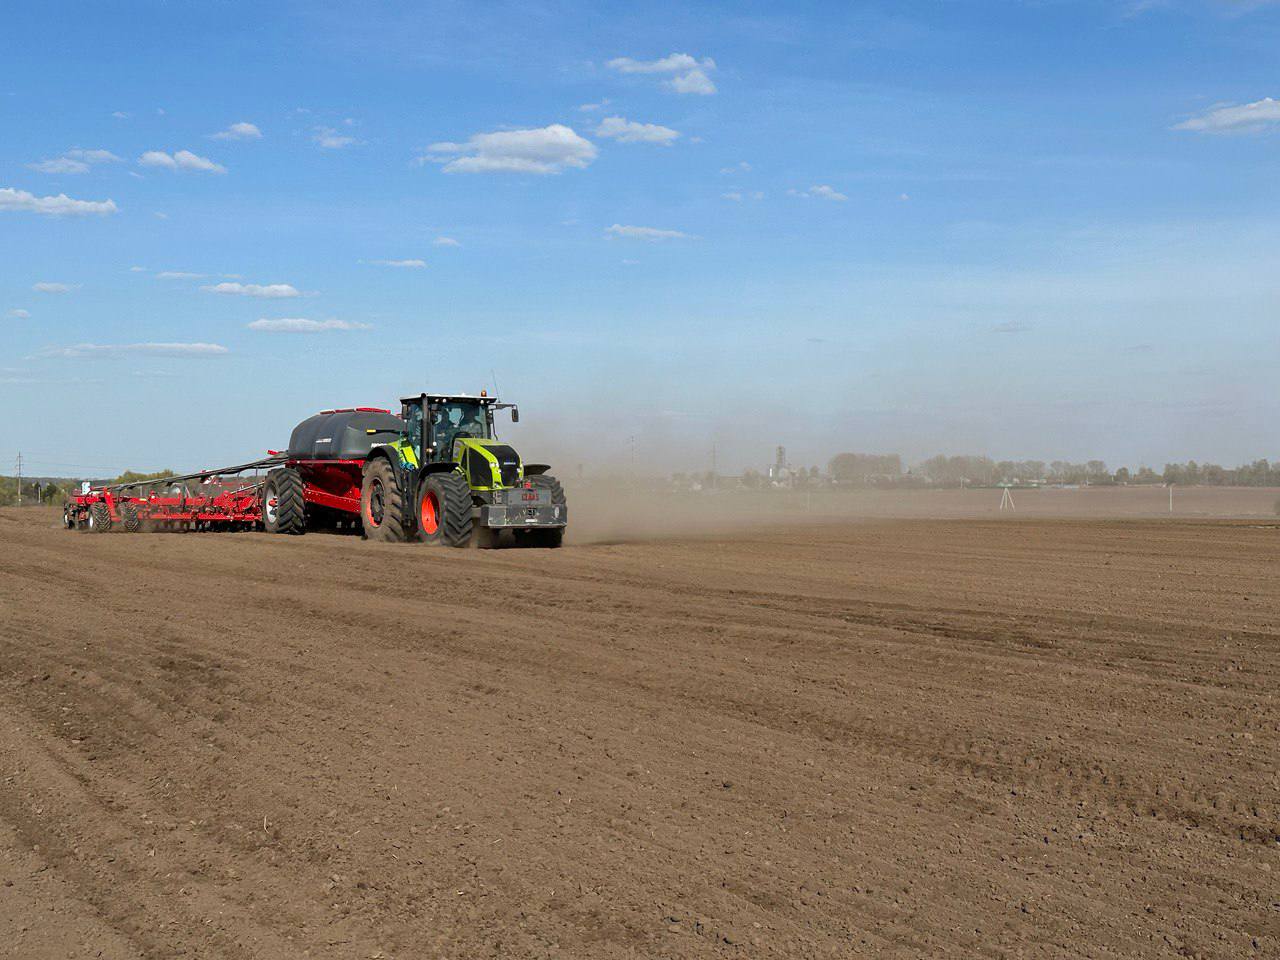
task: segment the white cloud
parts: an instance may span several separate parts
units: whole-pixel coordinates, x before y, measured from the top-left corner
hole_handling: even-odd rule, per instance
[[[91,169],[87,163],[64,156],[52,159],[48,159],[33,163],[27,164],[28,168],[45,174],[81,174],[86,173]]]
[[[210,135],[210,139],[223,140],[255,140],[263,138],[260,130],[255,124],[243,121],[232,124],[225,129]]]
[[[21,308],[10,309],[8,313],[8,317],[15,319],[29,319],[31,315],[29,311]]]
[[[690,55],[681,53],[673,53],[666,57],[650,61],[640,61],[627,57],[619,57],[608,61],[607,66],[622,73],[671,73],[685,71],[699,67],[698,61]]]
[[[428,152],[437,156],[423,158],[444,164],[443,171],[450,173],[516,172],[553,175],[567,168],[585,168],[597,157],[597,147],[570,128],[559,123],[540,128],[507,130],[473,135],[464,143],[443,142],[430,145]]]
[[[0,211],[20,211],[52,216],[102,215],[117,213],[118,209],[113,200],[97,201],[76,200],[62,193],[56,196],[37,197],[28,192],[9,188],[0,188]]]
[[[340,149],[358,143],[355,137],[339,134],[337,130],[329,127],[318,126],[313,129],[312,140],[325,149]]]
[[[426,266],[426,262],[421,259],[402,259],[398,260],[384,259],[372,259],[374,260],[361,261],[366,264],[400,268],[422,268]]]
[[[791,189],[787,191],[789,195],[805,198],[819,198],[839,202],[848,201],[848,196],[827,185],[817,185],[804,190]]]
[[[624,74],[671,74],[671,78],[666,81],[666,85],[677,93],[686,94],[708,95],[716,93],[716,87],[708,75],[716,70],[715,61],[708,57],[700,61],[686,53],[674,53],[660,59],[649,61],[640,61],[627,57],[620,57],[609,61],[607,67]]]
[[[28,167],[39,172],[51,174],[80,174],[88,172],[91,165],[112,162],[118,162],[122,159],[106,149],[94,149],[72,148],[64,153],[61,157],[43,160],[37,163],[28,164]]]
[[[58,294],[70,292],[78,287],[74,285],[58,282],[41,281],[33,284],[32,290],[36,292]]]
[[[129,344],[101,344],[83,343],[61,348],[50,348],[40,352],[38,356],[78,358],[132,354],[190,358],[207,358],[221,356],[229,353],[227,348],[219,344],[198,342],[146,342]]]
[[[129,268],[130,272],[138,273],[147,272],[147,268],[140,266],[135,265]]]
[[[74,148],[65,152],[65,156],[90,164],[114,162],[122,162],[122,158],[105,149],[92,149]]]
[[[743,200],[743,195],[739,192],[726,192],[721,195],[723,199],[739,202]]]
[[[272,284],[268,285],[250,284],[245,284],[237,282],[225,282],[212,285],[201,286],[201,291],[230,295],[238,295],[269,299],[280,298],[293,298],[301,295],[297,289],[288,284]]]
[[[206,275],[201,273],[197,273],[180,271],[162,271],[155,274],[155,278],[163,280],[186,280],[203,279]]]
[[[1173,129],[1213,133],[1256,132],[1274,124],[1280,124],[1280,100],[1268,97],[1247,104],[1221,106],[1175,125]]]
[[[265,332],[296,333],[315,333],[329,331],[347,331],[371,329],[370,325],[335,319],[318,321],[302,318],[288,318],[272,319],[262,318],[246,325],[248,329]]]
[[[432,241],[434,246],[449,247],[459,247],[461,246],[460,242],[453,238],[446,236],[438,236]]]
[[[717,89],[712,80],[700,68],[670,79],[669,86],[676,92],[682,94],[711,95],[716,93]]]
[[[115,111],[110,115],[114,118],[123,120],[124,119],[129,119],[131,116],[131,114],[123,111]]]
[[[145,151],[139,158],[138,165],[173,170],[188,170],[221,174],[226,173],[226,167],[186,150],[180,150],[171,155],[162,151]]]
[[[723,175],[736,174],[742,172],[750,172],[752,168],[751,164],[745,161],[742,161],[737,164],[732,166],[727,166],[720,169],[719,173]]]
[[[602,110],[612,102],[609,98],[603,98],[602,100],[592,103],[581,104],[576,108],[582,112],[594,112]]]
[[[619,237],[656,241],[672,239],[695,239],[692,235],[681,231],[649,227],[614,224],[605,231],[608,235]]]
[[[139,157],[138,164],[145,166],[163,167],[171,169],[176,169],[177,164],[173,157],[166,153],[161,151],[146,151]]]
[[[666,146],[670,145],[681,135],[678,131],[661,125],[635,122],[618,116],[612,116],[604,119],[595,131],[597,136],[615,139],[622,143],[656,143]]]

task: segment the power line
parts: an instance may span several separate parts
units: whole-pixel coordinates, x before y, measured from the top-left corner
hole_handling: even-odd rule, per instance
[[[53,460],[47,460],[42,458],[32,459],[24,453],[23,462],[29,467],[34,464],[44,467],[65,467],[88,470],[118,473],[123,469],[117,466],[107,467],[100,464],[90,465],[79,463],[71,463]]]

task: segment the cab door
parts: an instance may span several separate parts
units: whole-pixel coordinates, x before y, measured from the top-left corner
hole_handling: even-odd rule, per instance
[[[402,418],[406,424],[406,438],[417,455],[419,463],[427,463],[429,458],[424,447],[424,417],[423,404],[419,402],[402,404]]]

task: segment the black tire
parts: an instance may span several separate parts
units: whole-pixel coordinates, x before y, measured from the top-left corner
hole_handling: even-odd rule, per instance
[[[303,481],[299,472],[291,468],[280,468],[269,472],[263,490],[262,514],[264,529],[270,533],[297,535],[305,533],[306,521]]]
[[[122,526],[125,531],[131,533],[136,533],[141,531],[143,524],[136,504],[132,503],[124,503],[120,510]]]
[[[562,520],[567,516],[567,500],[562,485],[554,476],[545,473],[526,478],[527,482],[540,489],[549,491],[552,504],[559,507]],[[555,549],[562,546],[564,531],[563,527],[536,529],[526,531],[525,544],[534,547]]]
[[[419,539],[427,544],[460,547],[469,545],[473,535],[472,497],[469,485],[459,473],[452,471],[430,474],[420,483],[416,511]]]
[[[395,475],[394,467],[384,456],[365,463],[361,488],[361,516],[364,538],[382,542],[401,542],[407,539],[404,521],[404,499]]]
[[[111,530],[113,523],[109,508],[105,502],[98,501],[90,505],[88,527],[89,531],[95,533],[106,533]]]

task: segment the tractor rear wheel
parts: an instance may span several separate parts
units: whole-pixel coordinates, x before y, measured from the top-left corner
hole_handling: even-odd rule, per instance
[[[470,543],[473,531],[472,502],[470,488],[465,479],[457,472],[442,472],[428,475],[420,485],[418,500],[418,531],[420,540],[429,544],[462,547]]]
[[[111,530],[113,523],[109,508],[105,502],[97,501],[90,506],[89,513],[88,529],[94,533],[105,533]]]
[[[297,535],[305,533],[305,507],[302,477],[297,470],[290,468],[281,468],[269,472],[263,490],[262,514],[264,529],[270,533]]]
[[[120,510],[121,518],[123,529],[127,532],[134,533],[139,532],[142,528],[142,521],[138,511],[137,505],[133,503],[125,503]]]
[[[361,515],[364,537],[371,540],[386,542],[405,541],[403,496],[396,478],[392,464],[385,457],[379,457],[365,464],[361,489]]]

